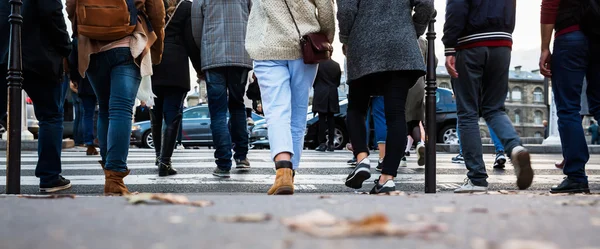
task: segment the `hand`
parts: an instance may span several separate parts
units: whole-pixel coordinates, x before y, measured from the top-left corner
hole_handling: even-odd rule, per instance
[[[345,44],[344,43],[342,47],[342,51],[344,55],[345,57],[347,53],[347,45]]]
[[[70,81],[70,88],[73,92],[78,93],[78,85],[72,81]]]
[[[551,69],[551,59],[552,55],[549,49],[542,49],[542,50],[539,63],[540,71],[540,73],[546,77],[550,77],[552,76]]]
[[[458,74],[455,66],[456,60],[455,56],[447,56],[445,65],[448,72],[452,78],[458,78],[459,75]]]

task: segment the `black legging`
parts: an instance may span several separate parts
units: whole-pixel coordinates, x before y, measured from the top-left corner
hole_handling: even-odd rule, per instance
[[[405,150],[407,137],[405,117],[405,104],[408,91],[416,82],[416,78],[412,77],[410,73],[406,73],[402,71],[391,71],[368,75],[350,83],[349,94],[349,99],[347,119],[349,133],[355,156],[361,153],[369,153],[366,140],[367,136],[366,132],[365,121],[371,93],[373,92],[374,85],[379,85],[383,91],[386,122],[387,128],[386,147],[386,151],[383,163],[382,173],[396,177],[399,164]]]
[[[328,145],[333,146],[335,137],[335,126],[334,113],[324,113],[318,112],[319,118],[318,122],[319,133],[318,138],[319,144],[323,144],[327,142]],[[329,138],[327,141],[326,132],[327,131],[329,131]]]

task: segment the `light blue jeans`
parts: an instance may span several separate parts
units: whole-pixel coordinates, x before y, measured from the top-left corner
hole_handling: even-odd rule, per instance
[[[271,155],[273,159],[279,154],[286,152],[292,154],[292,161],[294,169],[298,168],[303,148],[307,117],[309,96],[310,91],[317,73],[318,65],[310,65],[304,64],[302,59],[296,60],[279,60],[267,61],[263,60],[254,62],[254,72],[257,78],[261,93],[263,110],[268,127],[268,133]]]

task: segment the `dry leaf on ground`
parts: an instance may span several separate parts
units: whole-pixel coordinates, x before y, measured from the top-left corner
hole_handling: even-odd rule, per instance
[[[512,191],[504,190],[501,190],[497,191],[497,192],[504,195],[516,195],[519,193],[516,191],[510,190]]]
[[[215,216],[212,218],[216,221],[224,222],[237,223],[255,223],[268,221],[272,219],[272,216],[269,214],[259,213],[256,213],[252,214],[247,214],[228,216]]]
[[[68,198],[75,199],[76,197],[76,195],[72,194],[61,194],[57,195],[18,195],[19,198],[36,199],[53,199]]]
[[[318,197],[320,198],[318,199],[328,199],[333,197],[329,195],[322,195]]]
[[[412,234],[416,234],[420,235],[435,232],[445,231],[445,226],[441,224],[412,225],[406,226],[402,226],[391,224],[386,216],[382,214],[374,214],[357,221],[336,218],[336,217],[321,210],[316,210],[306,214],[290,218],[284,218],[281,222],[292,230],[301,232],[315,237],[330,238],[356,237],[377,236],[406,236]]]
[[[439,207],[434,207],[433,211],[435,212],[433,213],[454,213],[456,210],[456,208],[451,206],[441,206]]]
[[[179,205],[187,205],[201,207],[205,207],[214,204],[210,201],[190,201],[187,197],[182,195],[166,194],[140,193],[142,194],[130,195],[126,196],[126,198],[130,204],[134,204],[151,203],[152,201],[156,201],[164,203]]]

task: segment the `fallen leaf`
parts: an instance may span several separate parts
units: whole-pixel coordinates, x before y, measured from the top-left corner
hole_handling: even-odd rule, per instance
[[[19,198],[36,199],[53,199],[68,198],[75,199],[76,197],[76,195],[72,194],[61,194],[57,195],[18,195]]]
[[[305,214],[294,217],[281,219],[281,223],[293,229],[294,227],[301,226],[324,226],[333,225],[338,222],[338,219],[334,216],[320,209],[319,210],[315,210]]]
[[[199,207],[204,207],[213,205],[213,201],[202,201],[204,200],[196,201],[190,201],[187,197],[182,195],[166,194],[140,193],[142,194],[124,196],[130,204],[134,204],[150,203],[153,201],[158,201],[158,203],[165,203],[179,205],[187,205]]]
[[[248,214],[229,216],[214,216],[213,219],[220,222],[239,223],[255,223],[268,221],[272,219],[272,216],[269,214],[259,213],[255,213],[253,214]]]
[[[451,206],[442,206],[440,207],[434,207],[433,211],[435,212],[433,213],[454,213],[456,210],[456,208]]]
[[[476,208],[472,208],[470,211],[473,213],[488,213],[488,209],[487,208],[479,207],[474,207]]]
[[[511,190],[512,191],[504,190],[499,190],[498,193],[505,195],[517,195],[519,192]]]
[[[384,193],[377,194],[380,196],[405,196],[406,194],[405,192],[399,191],[393,191]]]
[[[318,199],[328,199],[333,197],[329,195],[322,195],[318,197],[320,198]]]
[[[594,226],[599,226],[600,228],[600,217],[592,217],[590,222],[592,222],[590,223]]]

